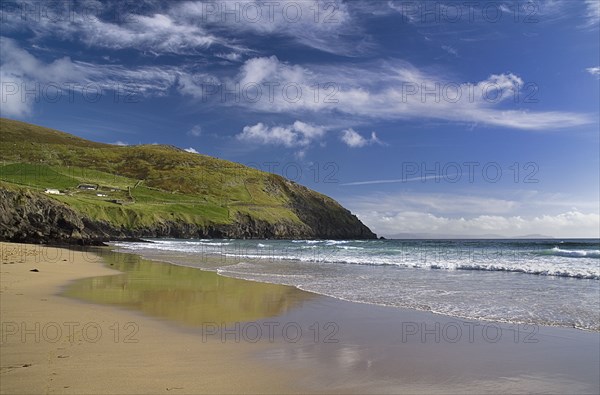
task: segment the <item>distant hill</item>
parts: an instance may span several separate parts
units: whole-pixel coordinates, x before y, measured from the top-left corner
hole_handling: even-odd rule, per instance
[[[516,239],[553,239],[554,237],[541,234],[528,234],[526,235],[519,236],[513,237]]]
[[[178,238],[215,237],[238,238],[301,238],[360,239],[377,237],[365,225],[333,199],[276,175],[205,155],[189,153],[173,146],[155,145],[119,146],[89,141],[63,132],[0,117],[0,239],[16,241],[93,243],[110,239],[133,237],[174,237]]]
[[[391,239],[441,239],[445,240],[454,239],[499,239],[552,239],[555,237],[538,234],[534,234],[519,236],[504,236],[496,234],[483,234],[475,236],[474,235],[446,234],[422,233],[400,233],[387,237]]]

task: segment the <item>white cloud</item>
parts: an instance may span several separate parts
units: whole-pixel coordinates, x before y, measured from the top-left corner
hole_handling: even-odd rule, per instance
[[[192,54],[216,44],[228,46],[225,40],[208,33],[198,22],[184,20],[172,15],[156,13],[152,15],[131,15],[126,24],[119,24],[106,22],[96,18],[73,28],[82,35],[81,40],[91,46],[96,46],[117,49],[132,48],[137,50],[160,54],[164,53],[185,54]],[[67,31],[63,34],[73,33],[71,31]]]
[[[22,79],[16,79],[14,75],[12,75],[0,67],[0,98],[1,96],[0,115],[3,117],[7,117],[24,118],[30,116],[32,112],[32,103],[22,99],[20,91],[20,87],[22,83]]]
[[[600,66],[596,67],[591,67],[586,69],[586,71],[592,75],[600,76]]]
[[[363,147],[377,143],[378,144],[382,144],[380,140],[377,137],[375,132],[372,131],[370,139],[366,139],[357,132],[351,128],[341,131],[341,140],[348,146],[352,148],[358,148]]]
[[[24,116],[30,113],[34,98],[29,95],[23,100],[19,92],[12,94],[6,90],[31,83],[60,84],[76,82],[80,87],[89,84],[101,90],[110,90],[132,95],[157,96],[171,94],[174,88],[181,94],[205,100],[212,99],[219,106],[239,106],[263,113],[281,113],[301,117],[308,113],[328,119],[334,114],[349,117],[354,121],[418,119],[440,120],[527,130],[547,130],[572,127],[593,123],[594,116],[586,114],[557,111],[531,111],[507,108],[513,100],[522,100],[529,92],[520,92],[525,82],[513,73],[494,74],[479,82],[455,82],[443,76],[425,72],[399,60],[350,66],[328,65],[301,66],[279,61],[275,56],[252,58],[243,63],[235,77],[218,79],[204,73],[190,73],[184,67],[168,66],[146,66],[133,69],[118,65],[99,65],[78,61],[65,57],[44,63],[18,46],[13,40],[1,38],[2,56],[0,69],[2,81],[12,83],[2,87],[4,114],[8,116]],[[253,91],[249,94],[227,95],[224,101],[222,93],[206,98],[205,81],[215,81],[229,91],[239,85],[241,92]],[[258,92],[258,99],[247,99]]]
[[[249,59],[243,64],[237,77],[223,82],[230,89],[236,86],[253,88],[259,94],[248,100],[241,94],[221,104],[247,107],[257,112],[300,114],[309,112],[327,115],[335,112],[362,120],[379,119],[433,119],[527,130],[546,130],[572,127],[592,123],[593,116],[586,114],[557,111],[532,111],[506,108],[514,101],[521,107],[527,106],[523,101],[531,90],[522,91],[526,82],[513,73],[492,74],[487,79],[476,82],[454,81],[442,75],[428,73],[402,61],[389,61],[352,66],[324,65],[306,67],[279,61],[276,56]],[[201,87],[192,87],[185,92],[200,97]]]
[[[189,136],[198,137],[202,135],[202,127],[199,125],[194,125],[187,133]]]
[[[515,237],[532,234],[537,234],[555,237],[571,237],[576,238],[583,237],[599,237],[600,216],[592,213],[584,213],[577,211],[571,211],[553,215],[545,215],[533,217],[484,215],[454,218],[434,215],[426,212],[406,212],[380,217],[368,214],[359,216],[363,221],[379,234],[389,235],[409,233],[415,234],[424,233],[431,235],[449,235],[478,237],[487,234],[495,234],[505,237]]]
[[[353,198],[346,205],[377,233],[389,236],[406,233],[453,236],[480,236],[484,234],[496,234],[506,237],[512,237],[530,234],[540,234],[557,237],[600,237],[600,215],[597,211],[597,204],[586,204],[590,211],[586,212],[573,208],[565,211],[559,201],[556,205],[537,204],[528,197],[522,196],[513,199],[442,193],[414,193],[378,194]],[[532,212],[541,211],[537,215]]]
[[[2,56],[0,60],[0,69],[2,112],[4,116],[24,117],[31,114],[33,102],[39,99],[40,94],[34,95],[25,92],[44,92],[38,88],[40,78],[47,82],[65,82],[68,78],[72,81],[83,76],[81,71],[77,69],[68,57],[61,58],[46,64],[42,63],[28,52],[21,49],[13,40],[0,36],[0,52]]]
[[[193,148],[191,147],[187,148],[183,150],[190,153],[198,154],[199,152]]]
[[[310,145],[313,141],[320,139],[326,131],[324,127],[309,124],[299,121],[297,121],[290,125],[280,126],[274,126],[270,127],[262,123],[251,126],[245,126],[242,132],[236,136],[238,140],[264,145],[279,145],[291,148],[305,148]]]
[[[126,146],[130,145],[126,142],[124,142],[119,140],[113,143],[115,145],[122,146]]]
[[[0,51],[2,55],[0,66],[2,113],[6,116],[22,117],[31,114],[34,103],[44,100],[68,100],[72,95],[86,93],[90,101],[110,92],[115,98],[123,101],[138,100],[140,96],[154,95],[158,96],[165,95],[169,87],[174,86],[178,76],[185,74],[181,69],[174,67],[140,67],[135,69],[117,65],[99,65],[72,60],[68,57],[62,57],[50,62],[43,62],[21,47],[12,39],[0,37]]]

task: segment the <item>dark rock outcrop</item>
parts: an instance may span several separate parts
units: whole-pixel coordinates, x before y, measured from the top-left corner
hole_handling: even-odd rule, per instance
[[[9,190],[0,187],[0,240],[5,241],[52,244],[98,245],[110,240],[115,240],[146,237],[193,238],[286,239],[301,238],[357,239],[377,238],[371,231],[347,210],[336,203],[331,211],[331,201],[326,207],[320,199],[330,199],[325,196],[306,193],[298,186],[288,191],[293,197],[290,208],[295,212],[303,223],[299,223],[283,219],[274,223],[263,221],[246,214],[238,214],[233,223],[202,226],[189,223],[173,221],[160,222],[150,226],[131,229],[116,227],[106,222],[90,218],[77,212],[72,208],[40,193],[27,190]]]
[[[286,180],[278,179],[281,184],[293,184],[291,188],[286,188],[287,195],[291,197],[291,203],[290,207],[302,222],[308,226],[312,231],[312,237],[327,239],[374,239],[378,237],[352,213],[327,196],[316,193],[308,188],[291,182]]]
[[[81,216],[69,207],[37,193],[25,190],[21,191],[10,191],[0,187],[0,240],[18,242],[57,244],[67,243],[84,244],[99,244],[108,239],[114,230],[110,225],[97,221],[93,221]]]

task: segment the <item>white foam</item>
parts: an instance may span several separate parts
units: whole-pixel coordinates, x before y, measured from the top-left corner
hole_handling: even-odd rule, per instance
[[[475,251],[462,251],[456,248],[441,253],[435,249],[401,248],[393,244],[382,248],[381,243],[363,244],[359,247],[345,244],[353,242],[346,240],[295,240],[291,242],[277,241],[269,244],[247,240],[242,242],[221,240],[200,241],[158,240],[153,243],[115,243],[116,246],[138,251],[143,249],[194,253],[203,252],[220,254],[231,257],[277,260],[296,260],[304,262],[337,263],[368,265],[391,265],[400,267],[430,269],[497,271],[524,273],[535,275],[569,277],[600,280],[600,250],[567,250],[556,247],[545,250],[508,250],[500,254],[493,250]]]
[[[579,257],[596,258],[600,258],[600,250],[568,250],[562,249],[555,247],[550,250],[549,249],[550,255],[569,257]]]

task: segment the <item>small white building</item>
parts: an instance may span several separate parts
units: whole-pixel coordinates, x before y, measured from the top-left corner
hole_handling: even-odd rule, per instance
[[[47,194],[59,195],[61,194],[59,190],[55,189],[46,189],[45,192]]]

